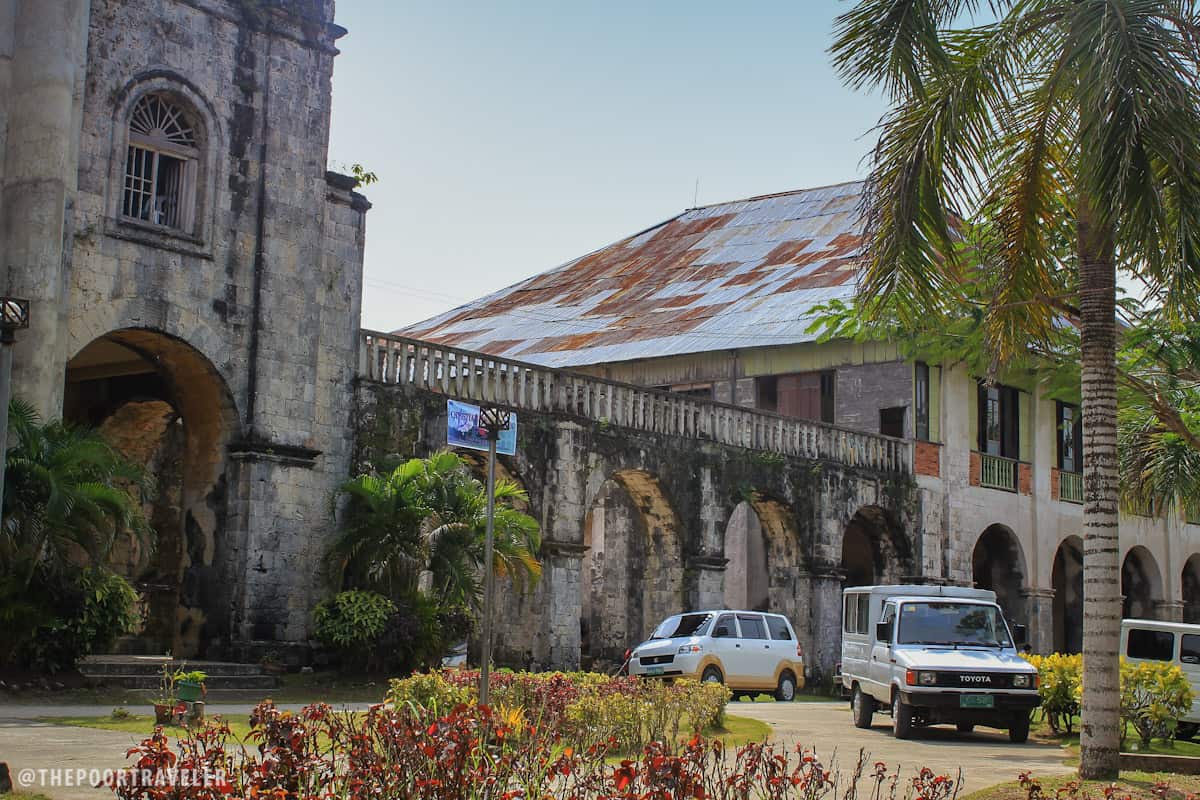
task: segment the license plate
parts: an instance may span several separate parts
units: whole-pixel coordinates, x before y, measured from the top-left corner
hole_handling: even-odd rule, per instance
[[[967,708],[994,708],[994,697],[990,695],[984,695],[962,694],[960,697],[960,707]]]
[[[646,668],[646,675],[660,675],[664,673],[664,668],[660,666],[652,666]]]

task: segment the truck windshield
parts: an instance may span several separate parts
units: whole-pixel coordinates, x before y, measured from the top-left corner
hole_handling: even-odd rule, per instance
[[[677,615],[667,618],[652,634],[651,639],[668,639],[704,635],[712,615],[705,613]]]
[[[900,619],[897,641],[904,644],[1011,646],[1007,628],[997,607],[949,602],[921,602],[917,603],[905,603],[901,606]]]

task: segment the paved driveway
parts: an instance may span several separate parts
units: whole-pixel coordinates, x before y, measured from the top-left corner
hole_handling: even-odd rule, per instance
[[[1009,743],[1006,732],[982,728],[971,734],[959,734],[951,726],[937,726],[917,730],[917,738],[905,741],[893,739],[889,716],[876,715],[874,726],[869,730],[856,729],[852,724],[848,702],[812,702],[772,703],[735,703],[728,706],[729,713],[755,718],[772,725],[775,741],[815,747],[825,758],[836,751],[838,762],[847,770],[856,762],[860,747],[866,749],[872,762],[883,761],[894,767],[899,764],[905,777],[922,766],[953,776],[961,765],[966,790],[971,791],[1015,779],[1020,771],[1031,770],[1036,776],[1072,772],[1075,768],[1063,766],[1063,751],[1057,746],[1031,743],[1016,745]]]

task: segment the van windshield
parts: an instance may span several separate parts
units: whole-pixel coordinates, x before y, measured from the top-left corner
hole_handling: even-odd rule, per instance
[[[706,613],[676,615],[668,618],[656,629],[650,639],[666,639],[705,635],[710,620],[713,615]]]
[[[1008,630],[997,607],[949,602],[908,602],[901,606],[899,627],[897,641],[905,644],[1011,646]]]

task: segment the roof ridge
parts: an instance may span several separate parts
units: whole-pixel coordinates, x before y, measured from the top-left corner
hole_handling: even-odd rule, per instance
[[[809,192],[851,185],[857,183],[865,183],[865,179],[855,179],[846,181],[810,187],[806,187],[758,195],[742,198],[722,201],[688,208],[683,213],[737,203],[755,201],[796,195]]]

